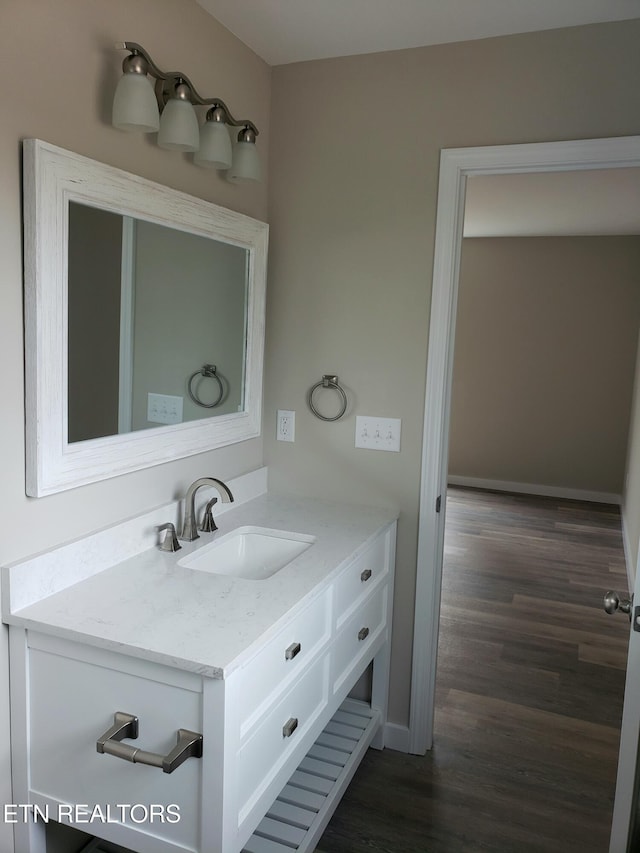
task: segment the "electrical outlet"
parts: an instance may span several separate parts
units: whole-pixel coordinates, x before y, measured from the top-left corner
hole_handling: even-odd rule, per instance
[[[295,440],[295,412],[286,410],[277,410],[277,441],[294,442]]]
[[[400,452],[401,419],[384,418],[368,416],[356,416],[355,446],[367,449]]]
[[[181,423],[183,419],[183,397],[150,393],[148,395],[147,420],[152,423],[165,424],[172,424]]]

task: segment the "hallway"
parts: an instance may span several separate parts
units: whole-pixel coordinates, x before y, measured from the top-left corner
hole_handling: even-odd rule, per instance
[[[448,496],[436,705],[435,748],[425,757],[369,751],[318,847],[327,853],[458,853],[481,851],[489,853],[607,853],[614,790],[629,624],[620,614],[609,618],[602,610],[602,596],[608,587],[627,592],[619,513],[616,507],[450,488]]]

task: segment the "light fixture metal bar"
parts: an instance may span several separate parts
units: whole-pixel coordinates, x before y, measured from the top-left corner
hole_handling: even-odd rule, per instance
[[[260,133],[254,123],[249,120],[238,120],[234,118],[224,101],[219,98],[204,98],[199,94],[186,74],[180,71],[164,72],[156,65],[146,50],[140,45],[134,42],[119,42],[115,44],[116,49],[129,51],[142,56],[148,64],[151,76],[160,81],[179,80],[187,84],[191,93],[191,103],[196,105],[221,107],[225,112],[227,119],[226,123],[232,126],[250,128],[256,136]],[[162,108],[165,103],[161,103]]]

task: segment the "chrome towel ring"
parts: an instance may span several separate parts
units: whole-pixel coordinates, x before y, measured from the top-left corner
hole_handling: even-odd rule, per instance
[[[221,401],[224,394],[224,388],[221,379],[217,373],[217,369],[215,365],[205,364],[202,368],[194,372],[190,377],[187,384],[187,388],[189,396],[193,402],[202,407],[207,408],[215,408]],[[216,399],[211,403],[205,403],[197,396],[197,392],[193,390],[192,383],[197,376],[209,377],[213,379],[217,382],[219,389],[219,393]]]
[[[311,387],[308,393],[308,405],[315,416],[324,421],[335,421],[341,418],[345,414],[347,406],[347,399],[345,391],[339,384],[337,375],[323,375],[322,380]],[[341,397],[342,401],[342,405],[337,415],[333,416],[326,416],[321,414],[314,405],[313,398],[315,392],[319,387],[335,389]]]

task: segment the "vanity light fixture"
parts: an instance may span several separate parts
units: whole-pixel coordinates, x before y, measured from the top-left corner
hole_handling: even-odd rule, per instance
[[[198,119],[190,99],[190,89],[180,78],[173,88],[173,94],[166,103],[160,119],[160,125],[157,140],[158,146],[165,149],[187,152],[193,152],[198,150],[200,144]]]
[[[179,71],[164,72],[157,67],[147,52],[139,44],[132,42],[116,43],[116,48],[130,52],[123,62],[123,75],[118,84],[114,97],[112,119],[114,127],[127,131],[149,133],[158,132],[157,144],[162,148],[186,152],[194,152],[194,162],[201,166],[227,171],[227,178],[233,182],[261,179],[260,164],[255,144],[259,131],[250,120],[237,121],[221,98],[202,98],[187,76]],[[200,127],[195,107],[209,106],[203,123]],[[232,146],[228,127],[240,128],[236,143]]]

